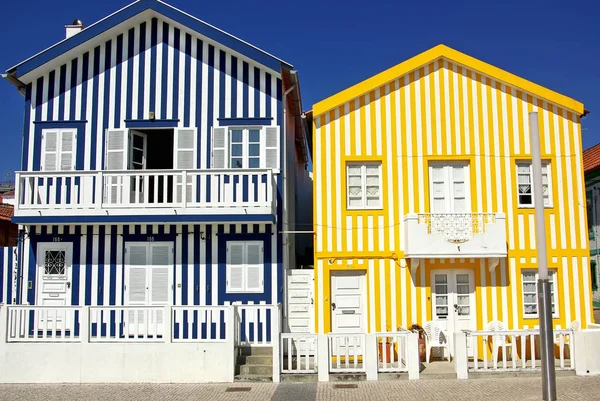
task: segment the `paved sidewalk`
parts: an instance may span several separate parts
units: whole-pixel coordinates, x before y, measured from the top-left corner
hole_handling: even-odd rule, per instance
[[[42,401],[109,400],[119,401],[140,400],[172,401],[191,400],[221,401],[225,400],[248,401],[307,401],[324,400],[331,401],[362,400],[404,400],[409,399],[446,401],[451,400],[470,401],[489,400],[524,401],[541,399],[541,382],[539,377],[517,377],[513,378],[461,380],[384,381],[351,383],[346,382],[342,384],[356,384],[357,388],[335,388],[336,383],[283,383],[279,385],[271,383],[245,383],[200,385],[192,384],[78,385],[0,385],[0,400],[38,400]],[[557,380],[558,400],[593,400],[600,399],[600,377],[585,378],[581,377],[559,377]],[[229,387],[250,388],[251,391],[226,392]]]

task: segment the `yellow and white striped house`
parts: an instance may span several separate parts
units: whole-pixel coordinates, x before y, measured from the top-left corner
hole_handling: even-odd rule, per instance
[[[538,111],[543,163],[544,193],[549,266],[553,285],[554,325],[565,327],[577,320],[583,328],[593,321],[583,172],[580,118],[585,114],[583,104],[441,44],[318,103],[313,108],[315,259],[315,332],[383,332],[435,320],[448,331],[485,329],[488,322],[501,321],[508,330],[539,325],[536,304],[536,248],[528,112]]]

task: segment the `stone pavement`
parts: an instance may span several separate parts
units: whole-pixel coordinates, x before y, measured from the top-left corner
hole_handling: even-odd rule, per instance
[[[283,383],[278,385],[271,383],[245,383],[223,384],[130,384],[82,385],[0,385],[0,400],[26,400],[55,401],[97,400],[101,401],[142,400],[172,401],[187,400],[220,401],[225,400],[248,401],[307,401],[324,400],[331,401],[362,400],[404,400],[408,399],[445,401],[452,400],[468,401],[473,400],[511,400],[525,401],[541,399],[541,381],[539,377],[520,377],[510,378],[462,380],[379,381],[375,382]],[[600,400],[600,377],[569,377],[557,377],[558,400]],[[250,387],[250,391],[226,391],[230,387],[246,389]],[[358,388],[335,388],[339,385],[356,385]]]

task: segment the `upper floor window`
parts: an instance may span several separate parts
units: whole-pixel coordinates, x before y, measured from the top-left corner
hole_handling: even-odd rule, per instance
[[[279,127],[213,127],[212,150],[212,168],[267,168],[278,169],[280,164],[279,161]]]
[[[538,275],[537,270],[531,269],[524,269],[522,272],[523,300],[524,316],[532,318],[538,317],[537,287]],[[557,291],[556,274],[556,270],[549,270],[548,275],[550,283],[552,313],[553,317],[558,317],[558,309],[556,303],[556,295]]]
[[[347,166],[347,205],[348,209],[376,209],[382,207],[381,182],[381,163],[349,163]]]
[[[41,167],[41,171],[68,171],[75,170],[76,152],[76,130],[72,128],[66,129],[46,129],[42,130],[42,144]]]
[[[467,213],[471,211],[470,202],[470,182],[469,163],[465,162],[431,162],[429,166],[430,209],[430,213]]]
[[[534,205],[533,183],[532,168],[531,162],[517,162],[517,183],[518,205],[520,207],[533,207]],[[551,196],[552,190],[551,186],[550,173],[551,172],[550,163],[542,161],[542,181],[544,204],[545,207],[552,207],[552,200]]]

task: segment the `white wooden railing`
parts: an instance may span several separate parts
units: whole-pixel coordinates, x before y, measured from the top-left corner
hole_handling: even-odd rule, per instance
[[[525,328],[524,330],[489,331],[477,331],[467,332],[467,341],[470,341],[473,358],[473,363],[469,368],[469,372],[503,371],[536,370],[541,369],[541,362],[538,358],[542,356],[539,348],[541,344],[539,329],[530,330]],[[574,370],[573,330],[555,329],[554,334],[555,365],[557,370]]]
[[[79,333],[79,320],[81,316],[81,311],[80,307],[54,307],[22,305],[14,306],[7,306],[8,317],[7,332],[7,342],[77,342]]]
[[[310,373],[317,373],[317,366],[316,362],[318,358],[317,351],[317,334],[281,333],[281,348],[283,352],[280,353],[281,363],[281,372],[289,374]]]
[[[82,210],[129,208],[184,208],[273,207],[276,199],[276,181],[271,169],[248,169],[240,170],[207,169],[203,170],[158,170],[88,171],[16,172],[15,192],[16,196],[15,212],[34,210]]]
[[[227,324],[233,324],[229,315],[230,306],[207,306],[199,308],[194,306],[180,306],[172,308],[173,312],[173,342],[196,342],[200,340],[204,342],[222,342],[226,341]]]
[[[378,367],[378,372],[408,372],[408,359],[407,361],[409,343],[408,338],[411,333],[410,331],[377,333],[378,355],[379,360]]]
[[[170,307],[134,306],[97,306],[89,308],[89,342],[164,342],[165,328],[167,324],[164,319],[170,315]]]
[[[280,327],[273,327],[274,322],[279,326],[281,309],[279,305],[247,304],[236,305],[236,327],[236,344],[239,346],[270,346],[277,341],[278,335],[281,331]]]
[[[366,338],[365,334],[342,334],[328,333],[329,365],[329,371],[332,373],[363,372],[367,371],[363,362],[365,343]]]

